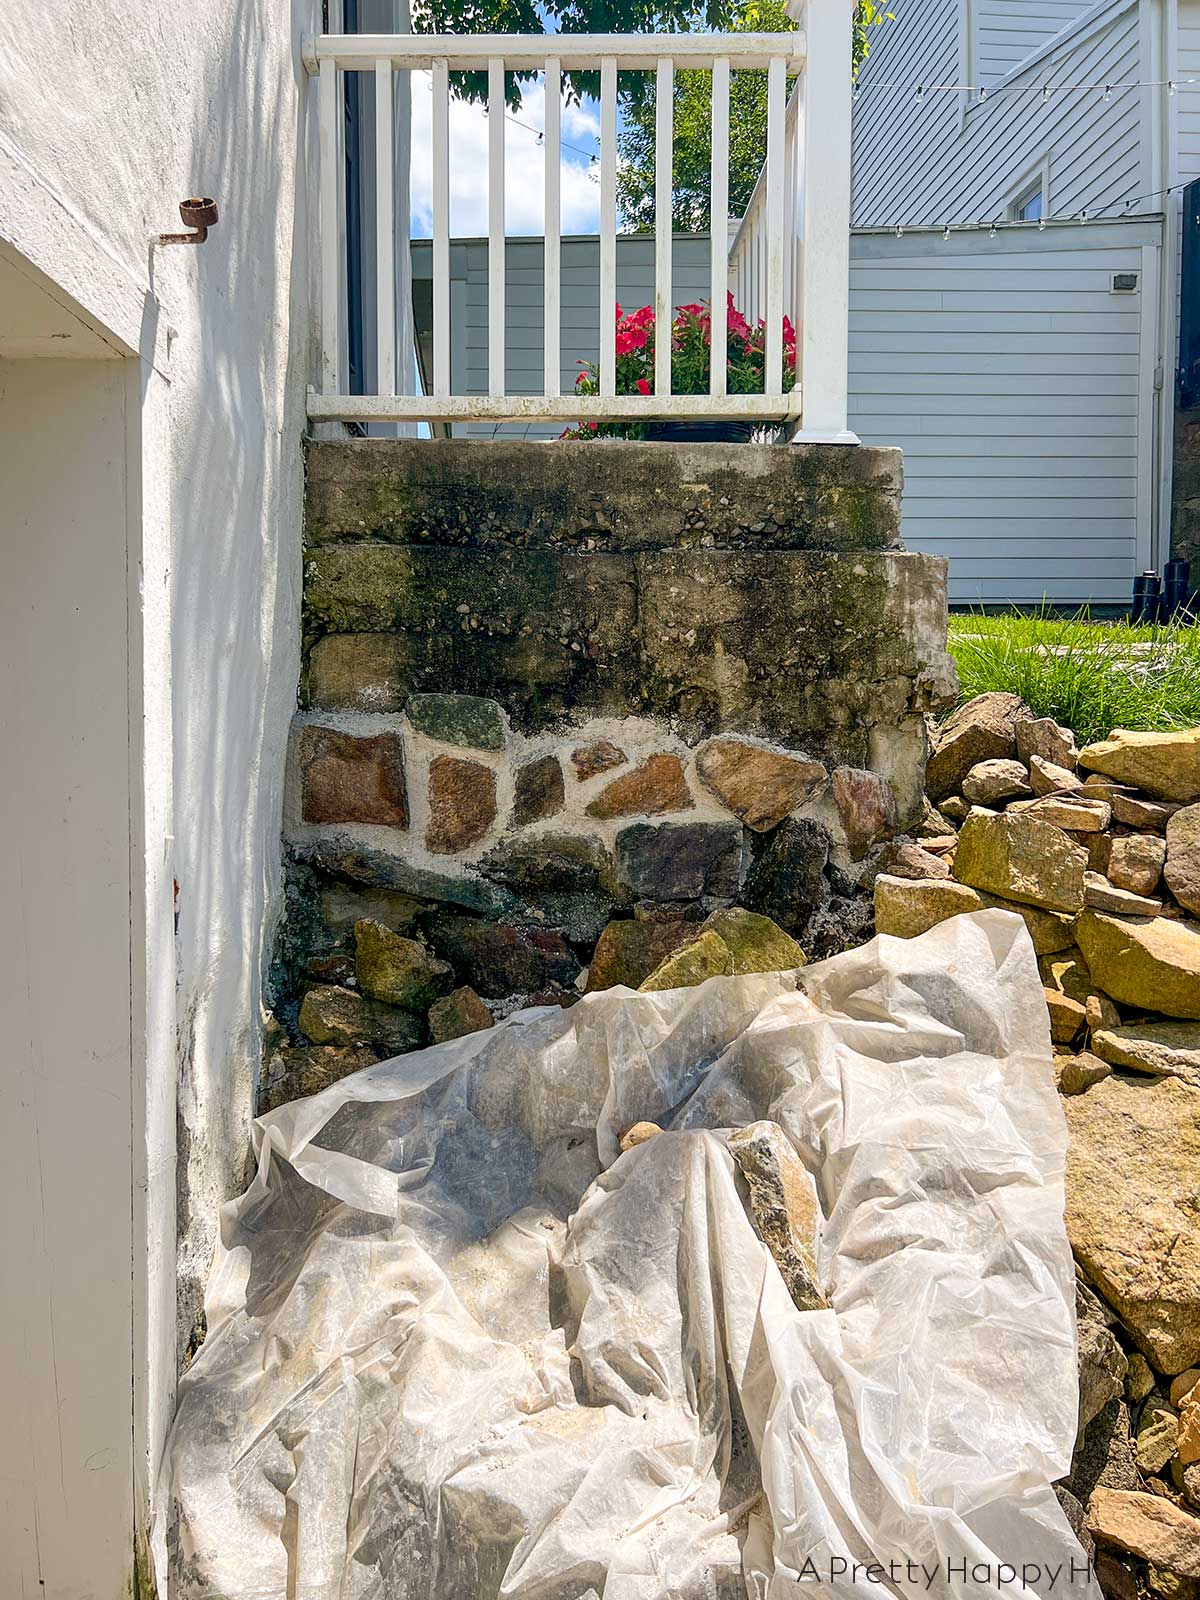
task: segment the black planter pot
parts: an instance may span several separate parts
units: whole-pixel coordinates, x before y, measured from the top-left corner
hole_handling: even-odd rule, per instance
[[[700,443],[747,443],[752,440],[756,424],[730,419],[692,419],[650,421],[646,426],[645,440],[656,442]]]

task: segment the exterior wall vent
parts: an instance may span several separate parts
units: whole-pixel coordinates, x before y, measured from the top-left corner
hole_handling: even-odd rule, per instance
[[[1132,294],[1138,291],[1140,275],[1137,271],[1120,271],[1112,273],[1111,282],[1111,292],[1115,294]]]

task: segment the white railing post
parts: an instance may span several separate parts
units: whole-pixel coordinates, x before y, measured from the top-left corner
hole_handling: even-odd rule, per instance
[[[854,0],[789,0],[788,12],[802,22],[807,40],[804,99],[803,170],[800,179],[801,317],[798,348],[802,411],[802,438],[857,443],[848,429],[848,328],[852,78],[852,40]]]

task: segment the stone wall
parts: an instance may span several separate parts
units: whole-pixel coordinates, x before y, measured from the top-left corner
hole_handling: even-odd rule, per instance
[[[921,815],[927,715],[953,688],[945,646],[945,563],[904,551],[899,540],[900,453],[866,448],[356,441],[309,446],[301,706],[292,734],[287,831],[293,862],[290,916],[280,938],[272,996],[288,1030],[304,984],[338,975],[362,916],[422,941],[493,1005],[542,991],[568,998],[609,920],[697,915],[737,902],[767,912],[789,931],[821,942],[870,845]],[[462,953],[463,920],[498,923],[508,954],[520,942],[526,954],[492,969]]]

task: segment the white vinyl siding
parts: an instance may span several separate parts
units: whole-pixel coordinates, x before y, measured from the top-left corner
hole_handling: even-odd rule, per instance
[[[899,444],[905,452],[904,539],[909,548],[948,555],[953,603],[1120,603],[1128,598],[1137,561],[1139,516],[1148,539],[1149,507],[1138,494],[1154,452],[1144,401],[1153,377],[1153,351],[1142,349],[1143,292],[1124,296],[1110,293],[1113,271],[1144,271],[1143,247],[1159,243],[1160,223],[1125,221],[1105,226],[1051,225],[1045,230],[929,234],[860,233],[851,237],[849,424],[867,444]],[[509,243],[507,305],[508,386],[535,388],[541,376],[541,241]],[[576,356],[595,357],[598,310],[597,240],[569,240],[563,259],[563,387],[573,387]],[[474,392],[486,393],[486,301],[480,282],[456,284],[452,301],[464,307],[451,341],[456,384],[465,372]],[[617,276],[623,306],[647,304],[653,292],[653,238],[620,239]],[[675,236],[676,301],[707,296],[708,238]],[[456,427],[458,435],[514,434],[552,439],[560,425],[492,426]],[[486,241],[454,245],[454,271],[481,276]],[[414,281],[429,278],[428,244],[414,244]]]
[[[895,23],[884,24],[860,75],[854,122],[852,216],[855,226],[929,226],[1002,217],[1013,181],[1044,159],[1049,173],[1048,216],[1120,212],[1125,201],[1139,192],[1139,92],[1116,93],[1106,102],[1101,92],[1058,88],[1045,103],[1040,93],[996,95],[963,111],[957,94],[928,92],[920,105],[912,85],[960,82],[957,8],[943,0],[897,0]],[[1053,87],[1072,82],[1135,82],[1139,77],[1138,7],[1133,0],[1116,0],[1095,28],[1083,29],[1013,81]]]
[[[1139,461],[1146,471],[1153,454],[1153,437],[1139,437],[1154,360],[1140,347],[1144,281],[1134,296],[1110,293],[1113,271],[1143,271],[1142,246],[1159,241],[1159,223],[1123,223],[1101,228],[1053,227],[1038,235],[986,234],[858,235],[852,253],[850,357],[850,425],[866,443],[901,445],[905,455],[903,534],[907,547],[949,556],[952,603],[1119,603],[1128,599],[1137,562],[1139,514],[1148,517],[1148,504],[1139,502]]]
[[[1084,0],[957,0],[971,8],[971,32],[975,58],[970,66],[971,82],[990,86],[1006,75],[1088,8]]]

